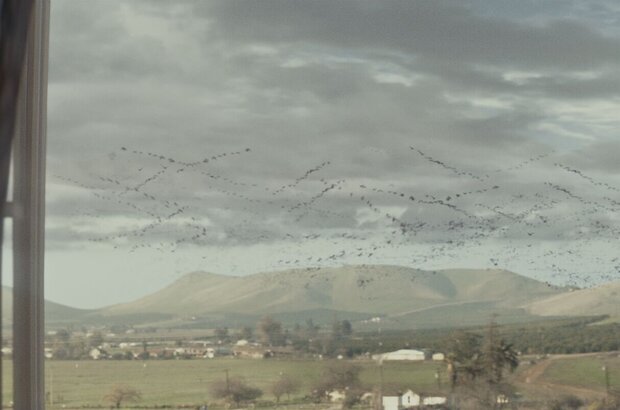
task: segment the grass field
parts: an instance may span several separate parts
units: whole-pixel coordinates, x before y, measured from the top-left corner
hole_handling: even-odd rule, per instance
[[[568,359],[558,359],[553,361],[545,371],[543,375],[543,380],[551,383],[568,385],[604,391],[606,387],[605,377],[605,373],[602,369],[604,365],[608,367],[609,375],[610,387],[616,390],[620,390],[620,357],[617,356],[601,355],[599,356],[576,357]]]
[[[102,398],[114,384],[126,384],[141,391],[143,398],[138,404],[142,406],[159,405],[196,405],[215,400],[209,395],[209,386],[214,380],[224,380],[226,369],[231,377],[242,377],[265,392],[263,398],[267,400],[273,400],[273,396],[268,392],[271,384],[283,374],[298,379],[303,386],[297,396],[302,396],[308,393],[312,384],[318,380],[327,362],[322,361],[264,360],[220,358],[212,360],[180,360],[138,361],[46,361],[46,389],[54,397],[54,408],[106,405]],[[437,391],[435,372],[441,366],[436,363],[403,363],[385,362],[383,370],[384,385],[413,388],[419,391]],[[378,365],[371,361],[355,361],[363,367],[361,378],[363,383],[370,386],[380,384],[381,377]],[[5,361],[5,402],[11,401],[11,361]],[[446,387],[445,373],[442,372],[442,384]]]

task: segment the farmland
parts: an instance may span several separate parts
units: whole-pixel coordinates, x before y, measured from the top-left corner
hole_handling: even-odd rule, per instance
[[[543,381],[555,384],[567,385],[601,391],[605,391],[606,385],[604,366],[607,367],[609,376],[609,384],[611,389],[620,391],[620,359],[617,355],[613,356],[607,355],[598,355],[590,356],[576,357],[568,359],[553,359],[543,374]]]
[[[108,406],[102,397],[116,384],[126,384],[142,392],[142,397],[139,406],[185,405],[197,405],[214,401],[209,392],[209,385],[217,380],[224,380],[227,370],[230,377],[242,377],[250,384],[261,388],[264,392],[263,400],[273,400],[268,387],[283,374],[300,381],[302,386],[297,398],[306,395],[319,377],[328,361],[264,360],[221,358],[210,360],[109,361],[46,361],[46,390],[53,396],[54,408],[92,406]],[[410,387],[423,391],[437,391],[436,372],[440,365],[431,362],[417,363],[395,363],[385,362],[383,372],[384,385]],[[379,368],[374,361],[356,361],[363,369],[361,376],[362,382],[369,386],[379,386],[381,378]],[[5,365],[6,401],[11,400],[11,381],[9,376],[12,369],[11,362],[7,361]],[[444,372],[442,374],[442,387],[447,385]]]

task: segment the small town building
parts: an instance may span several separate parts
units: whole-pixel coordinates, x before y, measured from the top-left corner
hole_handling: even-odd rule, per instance
[[[98,360],[107,358],[107,353],[102,349],[98,348],[94,348],[89,351],[89,357],[94,360]]]
[[[432,360],[437,361],[444,361],[445,359],[445,354],[443,353],[434,353],[432,356]]]
[[[373,355],[373,359],[381,361],[423,361],[429,358],[430,355],[424,350],[408,349],[401,349],[396,351]]]
[[[422,404],[425,406],[438,406],[443,405],[447,403],[447,398],[443,396],[427,396],[422,398]]]
[[[383,410],[401,410],[421,407],[426,408],[445,405],[447,402],[447,398],[438,394],[433,394],[417,393],[410,389],[403,392],[384,392],[382,399]]]
[[[410,389],[402,393],[388,394],[383,394],[382,400],[383,410],[400,410],[405,409],[411,407],[415,407],[420,406],[421,400],[421,396]]]
[[[345,391],[339,390],[334,390],[332,391],[327,393],[328,398],[330,402],[335,403],[343,402],[345,398],[346,394]]]

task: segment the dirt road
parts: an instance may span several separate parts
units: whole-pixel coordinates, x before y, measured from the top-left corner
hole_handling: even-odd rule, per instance
[[[604,397],[605,392],[600,390],[586,388],[566,385],[557,383],[553,383],[543,380],[543,376],[546,370],[554,361],[561,360],[567,360],[580,357],[597,356],[602,353],[586,353],[584,354],[558,355],[552,355],[540,360],[536,363],[523,370],[516,375],[514,382],[518,388],[529,392],[538,396],[544,395],[550,397],[561,395],[575,395],[582,398],[592,399]]]

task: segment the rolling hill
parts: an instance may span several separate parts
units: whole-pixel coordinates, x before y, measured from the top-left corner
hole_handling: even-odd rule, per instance
[[[620,281],[590,289],[574,290],[556,287],[504,270],[490,270],[461,269],[426,271],[399,266],[377,265],[361,265],[334,268],[298,269],[241,276],[231,276],[202,272],[190,273],[159,291],[131,302],[92,310],[76,309],[46,300],[46,324],[53,326],[62,326],[71,323],[94,324],[146,324],[164,327],[204,327],[253,325],[261,316],[269,315],[287,324],[300,323],[310,318],[319,323],[329,323],[336,317],[356,322],[356,329],[375,329],[380,325],[367,319],[381,317],[380,328],[423,328],[477,325],[487,322],[491,314],[498,314],[498,322],[509,323],[543,320],[552,317],[610,315],[612,320],[620,319]],[[12,297],[10,288],[3,288],[3,317],[5,325],[12,322]]]
[[[568,316],[601,315],[609,315],[615,318],[620,318],[620,282],[612,282],[598,287],[576,290],[555,295],[532,303],[527,306],[527,310],[533,314],[543,316],[551,316],[564,315]]]
[[[47,324],[58,324],[70,322],[78,322],[83,318],[88,316],[92,311],[89,310],[79,309],[49,301],[45,301],[44,310],[45,308],[45,319]],[[2,321],[3,325],[10,325],[13,321],[13,298],[12,289],[7,287],[2,287]]]
[[[336,268],[302,269],[262,273],[240,277],[197,272],[186,275],[162,290],[132,302],[112,306],[99,310],[97,314],[110,320],[129,316],[154,315],[207,321],[216,317],[222,320],[227,315],[236,316],[235,322],[254,319],[267,314],[294,322],[318,314],[330,321],[335,316],[360,320],[381,315],[386,327],[429,327],[488,322],[490,313],[498,313],[501,319],[512,321],[527,320],[533,315],[522,307],[561,294],[564,290],[503,270],[478,270],[464,269],[425,271],[397,266],[362,265]]]

